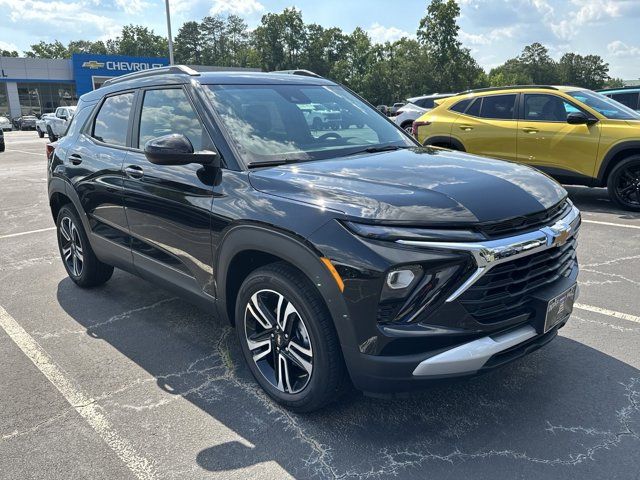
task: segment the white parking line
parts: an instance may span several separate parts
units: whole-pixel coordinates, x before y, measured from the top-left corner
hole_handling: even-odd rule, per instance
[[[576,303],[574,306],[575,308],[583,310],[601,314],[634,322],[640,323],[640,316],[630,315],[632,314],[623,313],[598,307],[584,304]]]
[[[4,151],[9,152],[15,152],[27,154],[42,156],[45,156],[45,152],[39,152],[41,153],[21,150],[15,149],[7,149]]]
[[[29,231],[3,235],[0,235],[0,239],[10,238],[15,237],[37,233],[54,230],[57,228],[55,227],[48,227],[50,228],[46,228]]]
[[[90,398],[73,386],[43,348],[0,306],[0,326],[12,340],[43,374],[57,389],[71,406],[77,411],[124,463],[138,479],[153,479],[158,477],[153,465],[149,460],[139,455],[129,441],[122,437],[118,433],[101,411],[99,406]]]
[[[639,229],[640,231],[640,226],[638,225],[632,225],[609,222],[599,221],[592,220],[582,219],[582,223],[587,223],[603,225],[608,226],[622,227],[624,228]]]

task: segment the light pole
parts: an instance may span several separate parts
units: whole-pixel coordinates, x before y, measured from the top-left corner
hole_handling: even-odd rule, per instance
[[[166,13],[167,23],[168,37],[169,57],[169,61],[170,65],[174,65],[173,43],[171,29],[170,11],[169,0],[165,0],[166,6]]]

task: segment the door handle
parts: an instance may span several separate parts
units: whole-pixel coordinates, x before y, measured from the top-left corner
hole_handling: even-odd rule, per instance
[[[131,178],[138,179],[142,178],[144,173],[142,168],[138,166],[134,165],[130,165],[130,166],[125,167],[124,171],[127,176]]]
[[[472,131],[473,129],[473,127],[469,125],[463,124],[464,125],[459,125],[459,128],[464,131]]]
[[[69,158],[70,158],[70,162],[74,165],[78,165],[82,162],[82,158],[81,155],[76,153],[72,153]]]
[[[522,130],[526,133],[532,134],[534,133],[538,133],[539,131],[538,129],[531,127],[524,127]]]

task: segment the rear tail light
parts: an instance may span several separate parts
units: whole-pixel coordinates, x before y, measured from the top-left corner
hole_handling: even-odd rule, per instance
[[[46,158],[49,159],[50,159],[55,149],[55,145],[54,147],[53,143],[48,143],[45,145],[46,153]]]
[[[427,121],[414,121],[414,122],[412,126],[412,133],[415,138],[417,138],[418,132],[418,128],[422,126],[427,126],[431,124],[433,122]]]

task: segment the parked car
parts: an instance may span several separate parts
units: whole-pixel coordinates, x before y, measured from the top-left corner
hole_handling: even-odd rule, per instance
[[[396,102],[398,103],[394,103],[388,110],[388,115],[391,116],[395,116],[400,108],[401,108],[406,104],[403,102]]]
[[[597,90],[597,92],[615,100],[632,109],[640,112],[640,86],[631,86],[629,87]]]
[[[51,141],[55,141],[60,137],[64,135],[71,120],[75,112],[75,106],[65,106],[63,107],[58,107],[53,115],[49,115],[43,120],[41,119],[40,124],[35,125],[41,139],[43,137],[45,131]]]
[[[10,131],[14,128],[11,122],[7,117],[1,116],[0,117],[0,130],[5,131]]]
[[[564,183],[597,187],[607,187],[611,200],[627,210],[640,211],[640,113],[633,110],[599,93],[575,87],[519,86],[484,89],[449,98],[414,122],[417,137],[421,144],[441,146],[486,156],[524,163],[536,167]]]
[[[35,130],[36,126],[37,117],[30,115],[20,116],[16,121],[16,125],[18,130]]]
[[[0,131],[0,152],[4,152],[5,150],[5,145],[4,132],[1,128]]]
[[[342,113],[338,107],[315,103],[311,103],[309,104],[300,105],[300,107],[308,124],[313,130],[332,129],[340,129],[342,125]]]
[[[55,117],[55,113],[44,113],[36,122],[36,131],[41,139],[42,139],[47,131],[47,120],[50,118]]]
[[[412,126],[414,121],[426,112],[434,108],[436,100],[441,100],[453,96],[453,92],[448,94],[435,94],[409,98],[404,106],[398,109],[393,119],[396,124],[405,130],[410,134],[412,134]]]
[[[423,148],[374,109],[342,87],[326,79],[302,76],[292,83],[289,75],[249,72],[199,72],[176,66],[126,75],[107,81],[103,87],[83,95],[66,135],[59,140],[48,162],[48,193],[62,262],[71,280],[81,287],[92,287],[110,280],[115,266],[176,291],[236,327],[240,348],[253,376],[272,399],[296,411],[311,411],[337,399],[350,383],[367,392],[388,393],[428,386],[433,379],[485,372],[523,356],[552,340],[568,320],[577,291],[576,237],[581,216],[559,183],[527,166],[438,149]],[[302,112],[310,104],[336,104],[352,113],[363,126],[356,135],[313,131]]]

